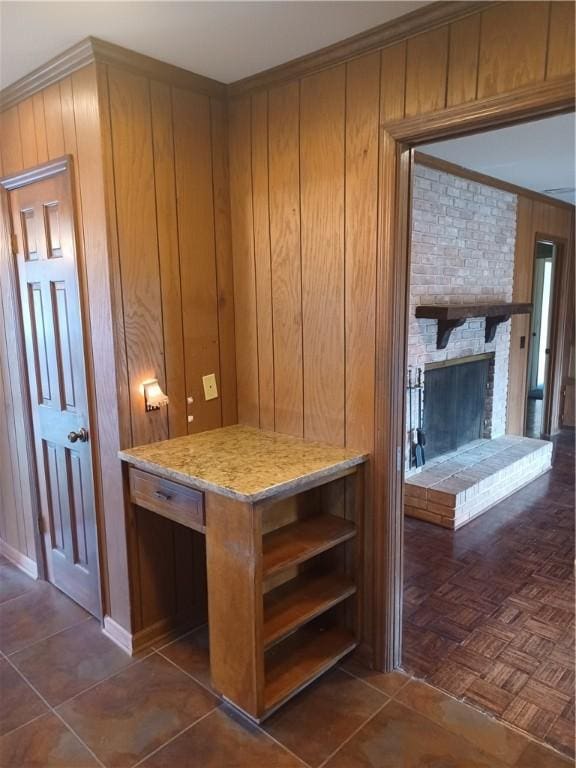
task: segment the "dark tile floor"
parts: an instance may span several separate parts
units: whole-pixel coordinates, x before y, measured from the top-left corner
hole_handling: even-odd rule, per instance
[[[570,755],[574,755],[575,618],[574,603],[574,432],[566,432],[556,439],[552,470],[505,500],[477,520],[454,533],[415,519],[406,519],[405,542],[404,663],[407,671]]]
[[[315,683],[259,728],[221,704],[210,688],[206,632],[204,628],[131,659],[101,634],[99,624],[47,583],[33,582],[0,558],[0,767],[5,768],[133,768],[337,768],[567,768],[571,763],[561,755],[450,696],[401,672],[382,674],[366,670],[353,657]]]

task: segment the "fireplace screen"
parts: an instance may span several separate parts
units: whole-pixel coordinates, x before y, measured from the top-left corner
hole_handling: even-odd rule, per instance
[[[453,360],[427,366],[425,372],[424,403],[424,426],[426,434],[426,458],[429,459],[455,450],[461,446],[483,436],[488,377],[490,365],[490,356],[486,355],[475,359]]]

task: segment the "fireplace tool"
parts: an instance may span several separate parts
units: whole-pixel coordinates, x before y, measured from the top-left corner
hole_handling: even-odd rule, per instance
[[[417,431],[414,427],[413,420],[413,404],[412,393],[415,388],[415,386],[412,367],[411,366],[408,370],[409,413],[409,425],[410,451],[410,467],[421,467],[424,463],[423,447],[418,443],[417,435]]]
[[[426,437],[423,425],[424,416],[423,409],[423,391],[422,368],[418,368],[417,380],[418,396],[418,426],[416,431],[417,453],[418,458],[418,447],[420,451],[421,466],[426,463],[424,447],[426,444]]]

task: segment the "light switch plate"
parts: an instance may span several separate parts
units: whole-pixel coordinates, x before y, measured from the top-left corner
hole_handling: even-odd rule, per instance
[[[206,401],[214,399],[218,397],[218,392],[215,374],[214,373],[203,376],[202,379],[205,399]]]

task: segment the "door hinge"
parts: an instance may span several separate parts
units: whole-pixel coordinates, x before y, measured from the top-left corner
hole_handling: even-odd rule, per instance
[[[15,257],[18,253],[18,243],[16,234],[12,233],[11,234],[11,243],[12,253]]]
[[[45,534],[46,530],[43,517],[39,517],[38,520],[38,528],[39,532],[41,535]]]

